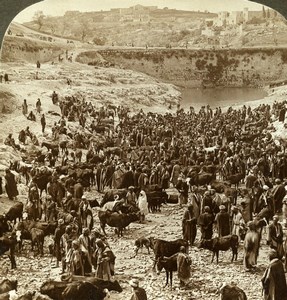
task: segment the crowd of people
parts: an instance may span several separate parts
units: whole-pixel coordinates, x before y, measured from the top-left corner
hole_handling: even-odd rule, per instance
[[[262,104],[253,109],[244,105],[237,109],[230,107],[225,113],[219,108],[212,110],[209,105],[201,107],[198,113],[192,106],[188,112],[178,108],[176,113],[169,112],[165,114],[137,112],[132,114],[128,108],[109,105],[98,109],[94,105],[76,97],[61,97],[54,92],[52,96],[52,102],[60,107],[62,116],[52,127],[50,139],[59,142],[59,135],[66,135],[73,145],[61,155],[66,159],[59,160],[49,151],[43,164],[52,170],[45,201],[45,216],[46,220],[59,222],[54,237],[57,266],[62,261],[62,271],[77,275],[91,274],[93,266],[97,277],[110,280],[114,277],[115,254],[97,230],[88,228],[86,211],[91,209],[84,193],[84,185],[80,178],[76,182],[71,175],[61,176],[56,167],[66,167],[76,165],[75,152],[80,148],[85,150],[87,164],[93,164],[90,183],[100,193],[112,189],[127,188],[128,192],[124,199],[125,204],[137,206],[141,213],[140,221],[144,222],[148,212],[146,191],[152,186],[158,186],[164,193],[172,188],[177,191],[179,207],[186,207],[182,219],[182,237],[189,242],[190,247],[194,245],[199,228],[201,234],[199,240],[235,235],[243,244],[245,255],[243,262],[246,270],[252,270],[256,266],[261,236],[257,222],[264,219],[268,228],[267,242],[272,250],[270,257],[271,261],[262,281],[266,295],[272,295],[270,299],[285,299],[281,293],[286,290],[286,279],[283,285],[284,269],[282,262],[285,256],[283,227],[287,227],[287,154],[285,150],[286,142],[282,139],[274,140],[271,133],[275,130],[272,121],[284,122],[286,101],[270,105]],[[31,179],[27,208],[39,206],[40,197],[35,179],[44,166],[34,166],[30,172]],[[181,254],[178,259],[178,270],[181,286],[190,276],[190,266],[185,249],[181,249]],[[64,208],[70,199],[77,199],[79,204],[76,210],[69,211],[73,218],[67,223],[57,212],[57,208]],[[5,177],[7,194],[11,200],[16,196],[15,189],[16,184],[11,178],[11,173],[8,169]],[[42,132],[45,132],[46,122],[39,98],[36,104],[36,114],[41,115]],[[19,152],[19,147],[10,134],[5,143]],[[231,189],[230,182],[233,177],[238,178],[239,189]],[[73,131],[67,126],[68,122],[79,122],[78,130]],[[249,249],[248,239],[259,240],[253,249]],[[21,110],[24,115],[28,115],[28,106],[25,99]],[[116,194],[111,210],[115,211],[119,199]],[[215,183],[221,183],[224,189],[219,192]],[[274,297],[278,288],[283,298]],[[32,218],[36,220],[42,217],[36,213]],[[208,178],[202,185],[199,178]],[[280,276],[280,281],[274,280],[273,276]],[[280,217],[284,222],[284,226],[279,221]],[[139,286],[134,280],[133,286]],[[285,271],[287,266],[285,259]]]

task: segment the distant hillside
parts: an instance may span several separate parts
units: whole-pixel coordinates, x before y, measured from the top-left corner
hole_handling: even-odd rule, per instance
[[[91,12],[83,13],[76,11],[70,11],[61,17],[50,17],[44,16],[40,24],[37,20],[24,24],[28,27],[46,33],[71,39],[73,38],[80,41],[93,43],[97,45],[114,45],[121,46],[132,45],[141,47],[146,45],[158,47],[166,47],[167,45],[178,46],[185,36],[191,33],[206,19],[215,18],[218,14],[203,12],[183,11],[172,9],[155,9],[157,10],[147,11],[123,12],[119,10],[98,12]]]

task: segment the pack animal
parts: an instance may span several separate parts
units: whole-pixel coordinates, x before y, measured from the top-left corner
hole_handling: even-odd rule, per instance
[[[202,240],[200,243],[199,248],[202,248],[207,249],[213,252],[211,263],[214,259],[215,254],[216,255],[217,261],[217,265],[218,263],[219,251],[226,251],[230,249],[231,247],[232,251],[232,260],[230,261],[237,260],[238,248],[239,244],[238,237],[237,235],[228,235],[230,236],[211,238],[213,239],[207,240]]]
[[[183,246],[187,249],[188,247],[188,243],[187,241],[183,239],[179,239],[172,241],[167,241],[159,239],[151,239],[153,251],[154,251],[155,257],[153,268],[154,269],[159,258],[168,257],[169,257],[180,251],[180,247]]]

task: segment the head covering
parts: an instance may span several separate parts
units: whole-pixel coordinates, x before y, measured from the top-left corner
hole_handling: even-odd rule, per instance
[[[204,209],[205,212],[211,212],[211,210],[209,206],[205,206]]]
[[[275,249],[271,249],[268,254],[270,260],[277,258],[278,258],[278,254],[276,250]]]
[[[263,189],[265,190],[269,190],[269,187],[267,185],[263,185]]]
[[[100,239],[96,239],[96,245],[99,247],[104,247],[104,244],[102,240]]]
[[[64,220],[63,219],[59,219],[58,222],[59,225],[63,225],[64,224]]]
[[[59,179],[61,180],[65,178],[67,176],[63,175],[60,175]]]
[[[226,209],[225,205],[220,205],[219,208],[221,210],[225,210]]]
[[[82,200],[86,200],[87,199],[85,195],[84,194],[81,198]]]
[[[134,189],[134,186],[129,186],[128,189]]]
[[[139,285],[139,281],[137,279],[133,279],[129,282],[130,286],[134,287],[138,287]]]
[[[72,245],[78,247],[79,247],[79,244],[77,240],[73,240]]]
[[[184,246],[181,246],[180,249],[180,251],[185,251],[186,250]]]

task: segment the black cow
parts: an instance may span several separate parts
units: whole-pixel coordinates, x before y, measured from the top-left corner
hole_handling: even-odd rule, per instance
[[[3,234],[11,230],[12,229],[10,223],[7,219],[6,216],[2,215],[0,215],[0,237],[4,235]]]
[[[102,300],[106,297],[106,292],[98,288],[91,283],[86,281],[82,282],[75,282],[68,284],[62,294],[62,299],[65,300],[80,300],[78,299],[85,300]]]
[[[16,223],[16,220],[19,219],[19,222],[22,218],[23,212],[23,206],[24,206],[22,202],[17,202],[11,207],[5,215],[7,220]]]
[[[12,290],[17,290],[17,284],[18,284],[17,280],[13,280],[5,279],[1,281],[0,286],[0,294],[11,291]]]
[[[44,175],[40,175],[33,178],[33,179],[37,186],[40,190],[40,198],[41,196],[43,191],[45,190],[45,191],[47,195],[47,186],[49,182],[50,182],[52,177],[51,174],[42,174]]]
[[[211,262],[213,262],[214,258],[215,254],[216,256],[217,260],[217,264],[218,262],[219,251],[226,251],[231,248],[232,250],[232,257],[231,261],[236,260],[237,260],[238,248],[239,244],[239,240],[237,235],[228,235],[230,236],[218,237],[208,240],[202,240],[200,243],[199,248],[202,248],[207,249],[213,252],[213,254]]]
[[[47,295],[54,300],[94,300],[92,299],[99,300],[103,299],[107,295],[103,291],[99,289],[92,284],[88,282],[73,282],[71,283],[62,281],[62,282],[57,281],[53,280],[49,280],[42,284],[40,288],[40,292],[45,295]]]
[[[139,249],[142,249],[144,245],[147,248],[148,252],[149,255],[150,253],[149,248],[152,248],[152,245],[151,238],[148,238],[142,237],[138,239],[135,242],[135,254],[134,258],[137,254]]]
[[[36,228],[32,228],[30,232],[31,232],[31,239],[32,251],[35,244],[37,244],[38,252],[39,253],[42,255],[43,255],[44,237],[44,231],[40,229]]]
[[[61,279],[69,282],[86,281],[93,284],[93,285],[102,290],[107,289],[110,291],[114,290],[112,291],[122,292],[123,290],[118,281],[116,280],[114,281],[104,280],[100,278],[94,277],[80,276],[72,275],[63,279],[63,278]]]
[[[169,257],[180,251],[180,247],[183,246],[187,249],[188,249],[188,241],[187,241],[183,239],[179,239],[172,241],[167,241],[159,239],[151,239],[154,252],[155,256],[155,260],[154,262],[153,269],[155,268],[156,262],[157,262],[159,258],[168,257]]]
[[[230,182],[231,185],[234,184],[236,189],[238,189],[238,188],[240,181],[246,176],[242,173],[236,173],[236,174],[228,176],[226,179],[229,183]]]
[[[98,215],[100,221],[100,225],[104,234],[106,235],[105,228],[106,224],[107,224],[112,227],[116,227],[118,230],[117,229],[118,238],[120,235],[123,236],[123,229],[128,226],[131,222],[139,221],[139,214],[120,214],[116,212],[106,211],[99,211]]]
[[[59,153],[59,148],[58,144],[54,144],[46,142],[43,142],[41,146],[42,147],[46,147],[49,151],[50,149],[53,157],[58,157]]]
[[[178,252],[170,257],[166,257],[160,258],[158,259],[157,264],[158,276],[163,268],[164,268],[166,273],[166,282],[165,287],[166,285],[167,287],[169,278],[170,278],[170,283],[172,288],[172,282],[173,272],[177,271],[177,260]]]
[[[16,237],[15,239],[14,237],[2,236],[4,237],[0,237],[0,256],[4,254],[9,251],[10,253],[8,256],[11,262],[11,267],[12,269],[16,268],[16,262],[14,253],[15,251],[15,247],[17,243]]]
[[[160,212],[160,208],[163,203],[167,203],[168,196],[166,192],[164,191],[156,191],[152,192],[148,192],[146,193],[147,197],[148,207],[149,212],[153,212],[152,213],[156,212]]]

